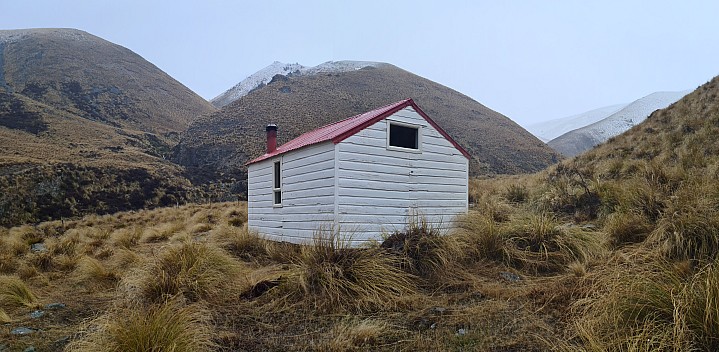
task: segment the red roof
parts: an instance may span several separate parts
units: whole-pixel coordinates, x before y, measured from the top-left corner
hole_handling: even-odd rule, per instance
[[[369,126],[409,106],[411,106],[418,113],[433,127],[459,150],[465,157],[470,158],[470,154],[455,141],[417,106],[415,102],[411,99],[405,99],[368,112],[351,117],[325,126],[306,133],[284,144],[271,153],[267,153],[259,157],[248,162],[247,165],[271,158],[278,155],[307,146],[323,142],[330,141],[336,144]]]

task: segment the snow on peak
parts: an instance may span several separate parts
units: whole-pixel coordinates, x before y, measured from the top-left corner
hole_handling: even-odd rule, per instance
[[[268,84],[275,75],[279,74],[286,75],[291,73],[294,74],[298,74],[305,67],[297,63],[293,64],[288,64],[276,61],[268,66],[258,71],[241,81],[233,87],[209,101],[217,107],[222,107],[246,95],[251,91],[263,85]]]
[[[293,64],[288,64],[276,61],[270,65],[251,75],[241,81],[233,87],[214,98],[209,101],[214,105],[219,108],[224,106],[248,94],[253,90],[269,83],[275,75],[279,74],[284,75],[313,75],[323,73],[334,73],[347,72],[361,69],[367,67],[378,67],[384,65],[383,63],[366,61],[329,61],[313,67],[306,67],[297,63]]]
[[[688,90],[687,91],[671,92],[656,92],[639,99],[627,105],[618,111],[601,120],[577,129],[568,132],[548,142],[549,146],[566,156],[574,156],[626,131],[645,120],[653,111],[665,108],[674,103],[692,91]]]
[[[546,142],[558,137],[563,134],[568,132],[591,124],[599,121],[619,111],[628,105],[626,103],[603,107],[582,113],[562,118],[545,121],[532,124],[525,127],[528,131],[543,141]]]

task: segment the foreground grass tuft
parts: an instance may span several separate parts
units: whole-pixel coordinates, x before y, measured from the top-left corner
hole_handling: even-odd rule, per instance
[[[344,239],[334,232],[320,232],[316,236],[312,245],[303,246],[295,261],[294,275],[282,287],[285,292],[296,301],[304,300],[320,311],[363,311],[392,306],[399,297],[416,293],[414,276],[400,269],[401,261],[398,257],[387,254],[378,248],[351,248],[349,239]]]
[[[31,291],[24,281],[17,277],[11,276],[0,276],[0,304],[14,306],[24,306],[31,307],[37,302],[37,298]]]
[[[141,352],[150,351],[191,352],[208,350],[214,347],[208,325],[207,312],[192,306],[183,306],[176,301],[169,301],[160,305],[119,308],[103,317],[98,319],[93,326],[98,325],[91,332],[82,339],[71,344],[66,350],[75,351]]]

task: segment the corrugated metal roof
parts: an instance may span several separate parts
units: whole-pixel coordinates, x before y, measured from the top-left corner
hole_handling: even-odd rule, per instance
[[[327,141],[331,141],[336,144],[360,131],[365,128],[383,119],[410,105],[458,149],[462,154],[469,158],[467,151],[458,144],[450,137],[416,105],[412,99],[406,99],[401,101],[336,122],[303,134],[279,147],[274,151],[263,155],[248,162],[247,165],[271,158],[303,147]]]

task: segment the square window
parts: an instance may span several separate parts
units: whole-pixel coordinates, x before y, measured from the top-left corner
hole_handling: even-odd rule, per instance
[[[389,125],[389,146],[416,150],[419,149],[419,128],[391,123]]]

